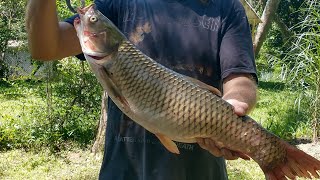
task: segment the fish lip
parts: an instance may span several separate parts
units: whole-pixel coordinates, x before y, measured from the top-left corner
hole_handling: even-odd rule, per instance
[[[105,53],[91,52],[86,52],[85,54],[91,58],[98,61],[102,60],[110,54]]]
[[[99,61],[105,58],[107,56],[97,56],[87,55],[90,57],[95,60]]]

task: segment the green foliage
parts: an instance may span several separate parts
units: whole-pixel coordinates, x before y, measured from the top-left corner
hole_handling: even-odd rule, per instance
[[[24,24],[24,15],[26,3],[26,1],[16,0],[2,0],[0,3],[0,52],[4,52],[6,48],[8,40],[12,40],[19,39],[23,37],[25,37]]]
[[[284,83],[274,82],[267,82],[261,81],[259,84],[259,94],[260,98],[255,109],[251,115],[254,119],[262,124],[265,128],[284,139],[288,140],[292,140],[302,138],[310,138],[312,133],[309,128],[308,109],[308,104],[304,102],[299,102],[295,100],[299,97],[299,93],[291,91],[287,89]]]
[[[312,127],[314,130],[314,137],[319,130],[315,130],[318,126],[320,99],[320,71],[320,35],[319,37],[320,27],[319,23],[320,15],[320,10],[319,1],[311,0],[286,0],[281,2],[277,13],[279,17],[291,31],[292,36],[288,37],[281,33],[280,28],[274,23],[272,29],[269,33],[267,41],[264,44],[258,57],[257,64],[260,73],[259,76],[260,80],[274,80],[284,82],[289,90],[295,91],[300,95],[295,97],[294,105],[301,104],[305,104],[298,111],[294,109],[284,109],[280,106],[274,110],[274,113],[279,110],[283,112],[287,111],[287,119],[300,117],[302,113],[304,117],[297,122],[282,122],[285,124],[291,124],[292,129],[287,130],[287,134],[280,133],[280,135],[289,138],[298,134],[305,133],[308,138],[312,138]],[[275,132],[280,132],[284,125],[276,123],[272,124],[267,125],[269,129]]]
[[[10,81],[1,80],[0,85],[0,107],[1,111],[0,122],[0,149],[21,148],[38,148],[44,146],[50,147],[54,152],[67,147],[67,142],[74,142],[79,145],[84,147],[91,143],[94,138],[96,128],[100,113],[101,87],[91,72],[86,62],[82,66],[82,62],[73,58],[62,61],[57,65],[57,69],[54,76],[49,80],[35,80],[25,79]]]
[[[70,9],[68,9],[66,2],[66,0],[57,0],[57,4],[58,14],[60,19],[63,20],[73,15],[74,15],[73,12],[70,11]],[[80,7],[81,5],[81,1],[79,0],[70,0],[72,4],[73,7],[74,5],[74,8]],[[85,4],[88,5],[92,3],[94,1],[92,0],[85,0]]]
[[[277,13],[281,18],[284,23],[289,27],[291,27],[301,22],[302,18],[301,18],[299,9],[305,5],[303,3],[306,1],[304,0],[281,0],[279,5]]]
[[[292,43],[292,39],[290,35],[285,32],[282,32],[278,24],[274,23],[273,22],[272,27],[268,33],[266,41],[264,42],[260,52],[257,58],[257,66],[259,70],[262,74],[272,72],[276,75],[281,75],[280,78],[282,79],[286,77],[282,73],[282,64],[288,63],[284,58],[289,50]],[[290,28],[294,25],[302,21],[301,12],[298,11],[303,5],[304,0],[281,0],[277,11],[277,15],[279,19],[285,26],[289,27],[291,33],[294,34],[299,30],[294,28]]]
[[[8,20],[9,19],[4,16],[1,16],[0,21],[0,52],[4,52],[5,48],[6,49],[9,38],[10,40],[13,36],[13,35],[10,29],[9,30],[8,22],[9,24]]]
[[[8,70],[8,67],[3,62],[3,53],[8,50],[8,46],[9,40],[16,40],[25,37],[24,28],[24,8],[26,3],[25,1],[17,0],[4,0],[0,1],[0,78],[5,77]]]
[[[29,142],[36,139],[32,134],[32,131],[37,129],[42,125],[35,120],[39,119],[43,119],[41,111],[41,107],[45,105],[41,98],[34,96],[36,93],[36,89],[41,89],[41,84],[36,82],[20,81],[11,82],[2,80],[0,83],[1,84],[0,95],[0,107],[1,111],[0,122],[0,149],[16,147],[20,147],[24,144],[27,146]],[[31,131],[25,131],[25,129],[30,129]]]
[[[312,114],[313,122],[312,122],[314,130],[314,139],[315,141],[319,133],[320,105],[320,33],[320,2],[315,0],[306,0],[305,5],[306,8],[300,9],[302,18],[303,16],[303,21],[295,26],[294,27],[295,29],[299,29],[299,32],[295,35],[293,43],[285,59],[287,63],[282,65],[286,68],[288,76],[288,82],[292,87],[300,89],[302,96],[310,102],[310,114]]]
[[[96,79],[91,72],[86,62],[81,62],[76,59],[70,59],[58,64],[57,67],[58,76],[55,77],[52,86],[52,106],[50,111],[51,113],[49,118],[53,122],[52,130],[62,136],[62,140],[72,139],[83,144],[87,144],[93,140],[95,133],[91,129],[97,125],[97,120],[99,119],[101,94],[102,90]]]
[[[31,61],[34,67],[31,75],[14,80],[9,81],[4,79],[0,80],[0,108],[1,112],[0,121],[0,149],[6,149],[23,147],[28,148],[48,146],[53,150],[58,150],[62,148],[66,142],[75,142],[81,145],[86,146],[93,140],[97,123],[100,113],[100,103],[101,89],[99,84],[86,63],[82,63],[78,60],[70,58],[60,62],[45,63],[38,61]],[[0,55],[4,52],[8,52],[19,51],[19,48],[9,49],[9,41],[26,41],[26,34],[24,25],[25,21],[24,17],[25,13],[26,1],[22,0],[5,0],[0,2]],[[61,20],[66,19],[74,14],[67,8],[65,0],[58,0],[57,5],[58,15]],[[43,66],[47,67],[48,71],[45,79],[37,80],[33,75]],[[0,64],[0,77],[5,77],[7,69],[5,64]],[[76,7],[80,5],[80,0],[78,1],[72,1]],[[86,5],[92,1],[87,0]],[[4,63],[3,62],[0,57],[0,63]]]

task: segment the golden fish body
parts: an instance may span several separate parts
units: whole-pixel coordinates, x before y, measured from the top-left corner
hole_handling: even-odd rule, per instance
[[[96,76],[103,87],[119,109],[134,121],[156,135],[169,151],[176,153],[180,152],[172,140],[189,143],[196,142],[196,138],[209,138],[215,141],[220,148],[225,148],[248,155],[257,162],[265,173],[268,179],[280,179],[285,176],[293,179],[295,176],[310,177],[310,173],[315,177],[319,177],[317,172],[320,168],[320,161],[319,161],[285,142],[262,127],[248,116],[240,117],[234,114],[232,106],[218,96],[218,91],[214,88],[199,81],[173,71],[156,62],[144,54],[128,41],[122,33],[105,17],[91,6],[79,10],[80,18],[75,21],[75,25],[83,51]]]
[[[101,78],[102,83],[108,78],[112,82],[104,86],[111,98],[124,113],[136,122],[141,125],[154,134],[162,134],[173,140],[187,143],[196,142],[195,138],[210,138],[214,140],[223,147],[230,148],[234,150],[248,154],[260,164],[272,161],[281,161],[285,156],[285,150],[276,136],[270,134],[254,121],[248,117],[240,117],[234,114],[232,106],[211,91],[209,86],[205,87],[198,81],[175,72],[159,64],[139,51],[129,41],[124,41],[119,47],[116,58],[100,67],[102,72],[104,70],[108,77]]]

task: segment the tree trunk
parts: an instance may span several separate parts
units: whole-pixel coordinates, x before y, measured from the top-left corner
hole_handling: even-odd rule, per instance
[[[4,52],[0,52],[0,78],[6,78],[5,61],[4,63],[5,53]]]
[[[271,27],[273,18],[275,15],[280,2],[280,0],[268,0],[265,7],[261,18],[262,22],[262,23],[259,24],[254,40],[253,45],[254,43],[254,52],[256,56],[259,52],[264,41],[265,41],[268,31],[270,28]]]
[[[107,102],[108,96],[106,91],[104,91],[102,96],[101,105],[101,114],[99,123],[98,132],[97,132],[95,141],[92,147],[91,152],[95,154],[103,151],[105,140],[105,132],[107,124]]]

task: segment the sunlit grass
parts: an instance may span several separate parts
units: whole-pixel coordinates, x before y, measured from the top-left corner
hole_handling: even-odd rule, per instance
[[[265,180],[264,175],[261,169],[257,163],[252,160],[248,161],[240,159],[237,160],[227,161],[227,166],[229,179],[232,180]]]
[[[312,136],[312,130],[310,124],[310,120],[308,116],[309,107],[307,102],[305,101],[298,102],[299,97],[299,93],[291,90],[284,87],[284,84],[277,82],[261,82],[259,89],[259,96],[257,104],[255,109],[251,112],[250,116],[270,131],[284,139],[289,141],[292,140],[302,138],[310,139]]]
[[[60,179],[77,180],[82,179],[91,180],[97,179],[102,159],[101,155],[97,156],[93,155],[87,150],[77,150],[66,152],[61,152],[58,154],[52,154],[48,151],[44,150],[37,152],[26,152],[22,150],[11,150],[9,151],[0,153],[0,179],[11,180],[46,179],[50,180],[55,179]]]

